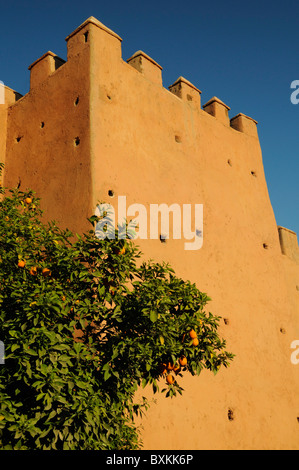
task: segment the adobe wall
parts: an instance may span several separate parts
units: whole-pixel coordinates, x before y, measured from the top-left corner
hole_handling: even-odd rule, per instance
[[[30,65],[30,91],[13,105],[8,105],[5,172],[4,184],[8,187],[14,187],[20,184],[20,190],[33,189],[42,200],[42,206],[48,220],[56,220],[64,227],[81,230],[88,227],[85,219],[92,213],[90,178],[90,164],[89,160],[90,148],[89,85],[89,47],[84,53],[75,55],[67,63],[50,51]]]
[[[184,251],[183,246],[184,240],[169,240],[163,244],[158,240],[138,240],[146,257],[169,261],[180,276],[192,280],[213,298],[209,308],[214,313],[228,319],[228,325],[222,324],[221,330],[236,358],[230,369],[221,372],[215,377],[206,373],[198,378],[186,378],[183,384],[186,390],[182,398],[170,401],[157,396],[157,405],[153,405],[143,423],[144,447],[153,449],[212,448],[298,448],[298,408],[296,367],[290,362],[290,342],[299,335],[298,294],[295,288],[293,277],[286,276],[276,223],[268,193],[255,121],[240,114],[230,121],[228,116],[229,106],[214,98],[201,108],[199,89],[181,78],[168,90],[163,87],[161,67],[152,59],[140,51],[126,62],[121,60],[120,41],[114,40],[112,52],[106,57],[96,52],[103,47],[104,36],[99,34],[92,50],[91,64],[93,80],[91,84],[93,133],[91,137],[94,183],[94,205],[99,200],[107,199],[108,190],[113,189],[115,199],[118,195],[127,195],[127,205],[138,202],[147,206],[151,203],[204,203],[204,246],[198,251]],[[234,412],[234,421],[227,420],[230,407]]]
[[[7,122],[7,109],[5,105],[4,104],[0,104],[0,161],[5,164],[6,146],[6,142]]]
[[[121,37],[91,17],[67,37],[68,61],[48,75],[39,67],[42,79],[20,100],[8,109],[6,168],[6,184],[14,184],[20,175],[24,184],[34,188],[41,195],[49,219],[54,218],[78,231],[86,229],[83,221],[100,200],[110,202],[117,208],[117,196],[127,196],[127,206],[133,203],[150,204],[203,204],[204,223],[202,248],[195,251],[184,250],[185,239],[172,240],[172,232],[166,243],[156,240],[137,240],[146,257],[170,262],[178,275],[192,281],[212,298],[208,309],[221,317],[220,334],[227,339],[227,349],[236,354],[233,365],[215,375],[205,372],[199,377],[185,377],[181,383],[185,389],[183,396],[172,400],[155,395],[155,401],[142,422],[144,447],[148,449],[298,449],[299,386],[298,367],[290,362],[290,343],[299,337],[299,283],[298,244],[296,234],[284,228],[278,229],[268,193],[257,130],[257,122],[241,113],[229,119],[229,106],[215,96],[202,106],[200,90],[181,76],[167,90],[162,84],[162,66],[140,50],[126,61],[121,56]],[[78,134],[81,144],[74,148],[73,139]],[[74,98],[80,94],[80,104],[74,107]],[[233,412],[233,419],[228,419],[228,410]],[[21,142],[14,141],[21,131]],[[114,197],[110,199],[108,190],[113,191]],[[43,129],[39,127],[42,120],[46,123]]]
[[[15,103],[19,98],[20,100],[21,95],[10,88],[6,86],[0,82],[0,162],[5,163],[6,151],[6,146],[7,124],[7,110],[8,106]]]

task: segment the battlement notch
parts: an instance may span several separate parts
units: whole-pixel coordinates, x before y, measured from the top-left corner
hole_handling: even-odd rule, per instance
[[[200,108],[201,102],[201,91],[197,88],[190,82],[183,77],[181,75],[173,84],[168,87],[169,91],[185,101],[191,102],[195,102]]]
[[[220,121],[227,126],[231,125],[230,124],[228,112],[231,108],[222,101],[215,96],[212,98],[205,104],[203,106],[204,111],[218,119]]]
[[[41,83],[50,75],[54,72],[61,66],[65,63],[65,60],[59,57],[51,51],[48,51],[42,56],[30,65],[28,69],[30,72],[30,89],[31,89],[37,86]]]
[[[90,17],[86,20],[70,34],[66,37],[67,47],[67,60],[75,56],[84,50],[84,48],[92,43],[96,45],[95,53],[99,54],[104,51],[112,57],[116,54],[117,58],[121,58],[121,46],[122,38],[94,17]]]
[[[132,55],[128,60],[127,58],[127,63],[144,75],[144,77],[153,82],[158,84],[158,85],[162,86],[162,67],[153,59],[145,53],[143,51],[139,50]]]
[[[293,231],[289,229],[285,228],[281,226],[278,226],[278,231],[282,254],[283,254],[294,260],[295,262],[299,263],[299,249],[298,245],[297,234]]]
[[[22,97],[22,95],[14,90],[8,87],[1,81],[0,82],[0,105],[5,105],[9,106],[13,104],[17,101]]]
[[[239,114],[232,118],[231,117],[230,123],[231,127],[239,131],[255,137],[258,137],[257,130],[257,121],[250,117],[242,113],[239,113]]]

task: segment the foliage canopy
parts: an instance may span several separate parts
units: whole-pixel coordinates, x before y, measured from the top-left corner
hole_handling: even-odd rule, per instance
[[[98,239],[95,234],[96,217],[89,218],[94,228],[80,237],[61,229],[53,222],[47,224],[43,222],[38,199],[33,191],[7,190],[1,188],[2,198],[0,204],[0,340],[5,344],[5,364],[0,365],[0,449],[138,449],[141,444],[139,433],[134,423],[135,416],[144,412],[148,405],[147,400],[136,402],[136,389],[150,385],[156,393],[163,386],[162,392],[169,398],[183,391],[179,383],[183,372],[198,376],[204,367],[216,373],[222,365],[227,367],[233,355],[225,350],[225,341],[219,338],[217,331],[220,318],[203,310],[210,299],[193,284],[177,277],[169,265],[141,261],[141,255],[135,242],[129,239]],[[197,333],[198,345],[194,346],[189,333],[193,329]],[[165,379],[167,374],[171,374],[175,381],[169,384]],[[178,360],[185,356],[187,364],[181,366]]]

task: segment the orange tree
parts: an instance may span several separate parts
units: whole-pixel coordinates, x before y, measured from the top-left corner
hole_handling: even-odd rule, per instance
[[[39,200],[32,191],[23,192],[17,189],[8,191],[3,190],[0,205],[0,340],[5,344],[5,363],[0,365],[0,449],[137,449],[142,444],[134,421],[136,414],[143,413],[148,404],[145,398],[136,401],[135,392],[139,387],[152,386],[155,392],[160,390],[170,398],[181,392],[180,379],[183,373],[198,375],[204,367],[216,373],[222,365],[226,367],[234,356],[225,350],[225,341],[219,338],[217,331],[219,318],[203,310],[209,299],[194,284],[178,279],[169,265],[141,261],[137,245],[130,239],[100,239],[95,236],[94,226],[98,219],[91,217],[92,229],[84,235],[75,237],[68,231],[62,230],[53,222],[46,224],[42,221]]]

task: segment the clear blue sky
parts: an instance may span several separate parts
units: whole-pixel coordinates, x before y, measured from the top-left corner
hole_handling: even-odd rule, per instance
[[[123,60],[127,59],[136,51],[141,49],[155,59],[163,68],[163,83],[166,88],[182,75],[189,80],[201,90],[203,104],[215,95],[231,107],[230,118],[241,111],[257,120],[268,188],[277,223],[295,231],[299,238],[299,218],[298,214],[299,192],[298,176],[299,170],[299,106],[291,103],[291,82],[299,79],[299,0],[250,0],[213,0],[157,1],[145,2],[133,0],[120,1],[84,0],[37,1],[31,0],[0,0],[0,80],[23,95],[29,90],[29,65],[49,49],[66,60],[66,46],[65,37],[90,16],[94,16],[122,37]]]

